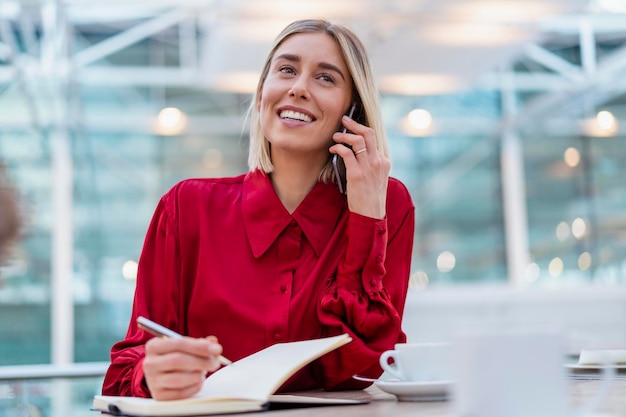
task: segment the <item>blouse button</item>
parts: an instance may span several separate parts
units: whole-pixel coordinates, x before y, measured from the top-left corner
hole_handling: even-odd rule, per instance
[[[280,291],[283,293],[285,293],[287,289],[286,287],[287,286],[283,284],[283,285],[280,286]]]
[[[384,228],[380,228],[378,231],[379,236],[380,235],[383,235],[386,231],[386,229]]]
[[[377,279],[371,279],[370,283],[372,287],[376,287],[376,286],[378,283]]]
[[[274,340],[278,341],[281,340],[282,336],[281,338],[281,333],[279,332],[275,332],[273,336]]]
[[[378,263],[382,263],[383,261],[383,257],[382,255],[378,255],[376,258],[376,262]]]
[[[289,224],[290,227],[296,227],[297,225],[297,224],[296,220],[291,220]]]

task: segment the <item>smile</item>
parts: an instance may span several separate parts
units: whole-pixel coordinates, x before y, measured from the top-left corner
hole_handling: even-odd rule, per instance
[[[282,119],[286,119],[307,122],[311,122],[312,118],[309,116],[305,114],[298,112],[290,110],[282,110],[279,115]]]

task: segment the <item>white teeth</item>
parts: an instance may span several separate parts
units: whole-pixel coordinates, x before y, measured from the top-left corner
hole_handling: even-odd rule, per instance
[[[280,112],[280,117],[284,119],[289,119],[302,121],[307,122],[311,122],[312,118],[307,115],[302,113],[289,110],[285,110]]]

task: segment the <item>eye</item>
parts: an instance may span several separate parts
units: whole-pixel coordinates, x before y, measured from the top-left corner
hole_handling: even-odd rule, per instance
[[[279,72],[287,74],[295,74],[295,70],[290,66],[288,66],[284,65],[286,66],[282,66],[279,68]]]
[[[323,81],[330,83],[335,83],[335,79],[332,75],[328,74],[320,74],[318,78],[322,80]]]

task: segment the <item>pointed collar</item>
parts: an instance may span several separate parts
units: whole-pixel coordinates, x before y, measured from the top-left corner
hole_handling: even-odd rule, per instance
[[[267,250],[276,240],[280,234],[293,220],[297,222],[318,256],[328,241],[337,223],[342,210],[347,208],[346,200],[338,191],[334,184],[317,183],[293,213],[289,214],[279,199],[272,185],[268,175],[260,171],[248,172],[244,179],[242,199],[242,214],[247,235],[253,254],[257,258],[264,254]]]

